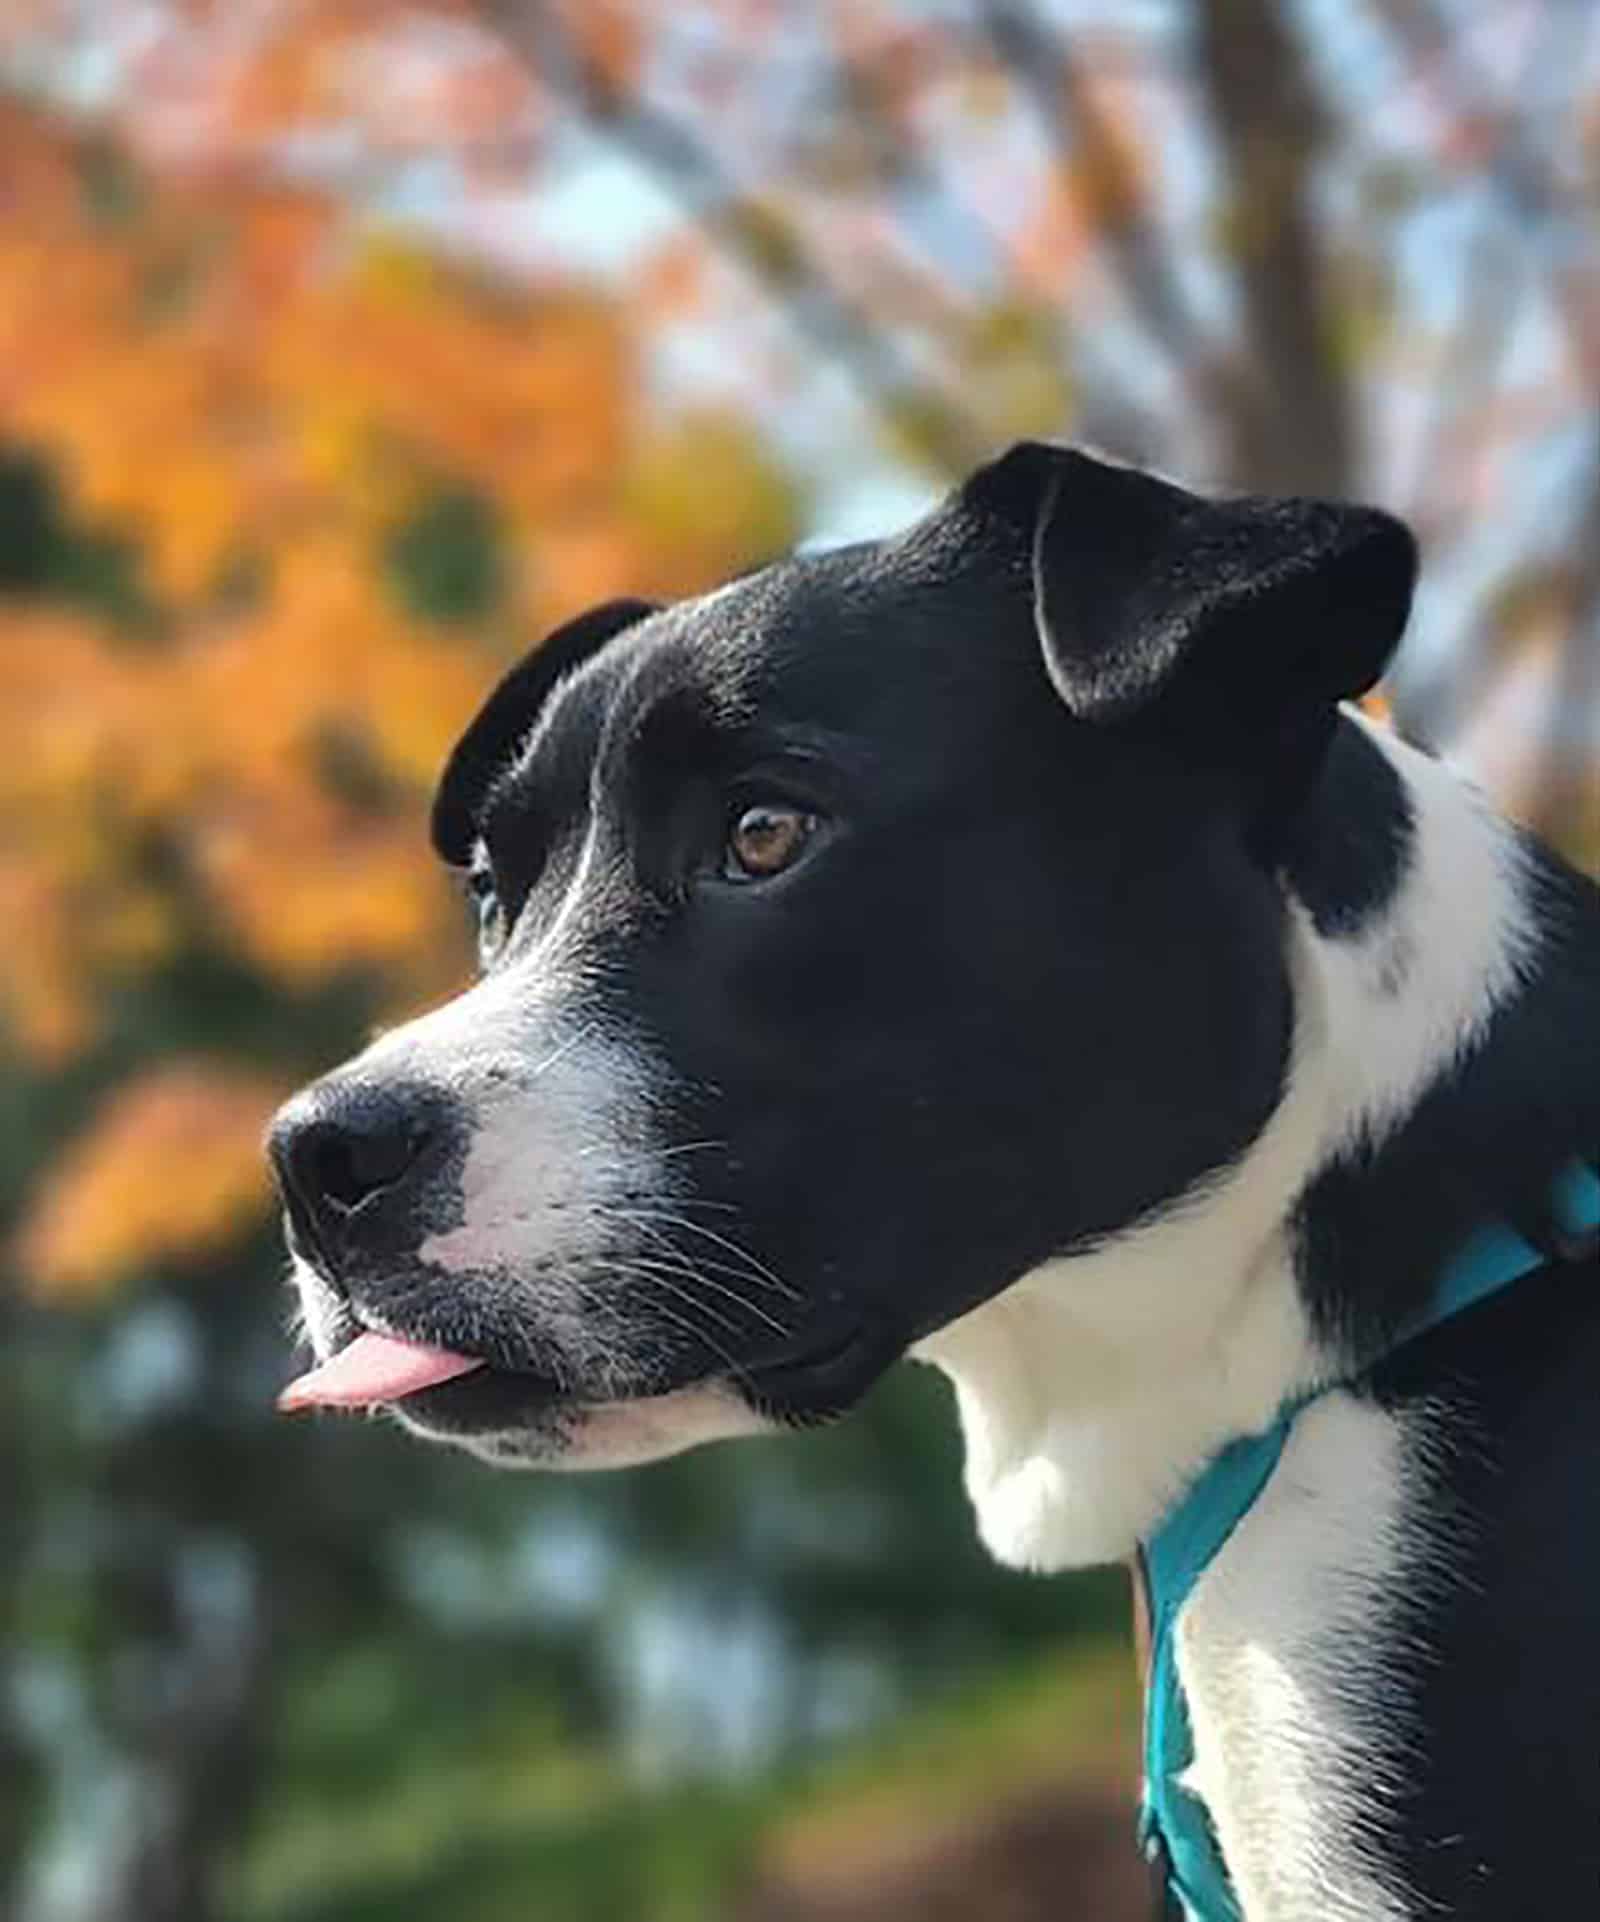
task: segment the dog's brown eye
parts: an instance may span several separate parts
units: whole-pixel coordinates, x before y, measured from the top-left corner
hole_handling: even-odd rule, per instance
[[[746,808],[733,820],[726,847],[723,872],[728,879],[749,880],[770,878],[788,868],[802,852],[816,826],[816,817],[801,809],[769,803]]]

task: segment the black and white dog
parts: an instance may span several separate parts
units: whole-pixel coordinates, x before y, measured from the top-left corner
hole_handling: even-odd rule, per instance
[[[1453,1252],[1488,1220],[1540,1237],[1552,1180],[1600,1151],[1600,892],[1507,826],[1453,773],[1342,707],[1378,678],[1405,625],[1416,563],[1409,534],[1381,512],[1318,502],[1204,498],[1071,450],[1018,446],[899,537],[789,561],[678,606],[607,605],[560,629],[495,691],[450,760],[433,816],[439,853],[469,876],[483,922],[480,981],[295,1098],[273,1129],[314,1368],[285,1404],[391,1404],[407,1427],[505,1465],[596,1468],[846,1411],[897,1357],[932,1361],[954,1382],[979,1530],[1002,1561],[1045,1571],[1131,1556],[1216,1453],[1306,1394],[1271,1476],[1186,1597],[1173,1643],[1193,1739],[1184,1788],[1206,1812],[1246,1922],[1600,1916],[1600,1530],[1600,1265],[1557,1261],[1423,1335],[1412,1332]]]

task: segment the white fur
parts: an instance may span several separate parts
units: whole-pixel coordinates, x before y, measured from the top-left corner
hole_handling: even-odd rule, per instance
[[[1518,883],[1519,859],[1512,835],[1458,777],[1377,729],[1371,735],[1408,787],[1417,820],[1413,860],[1387,913],[1354,940],[1321,938],[1298,902],[1289,901],[1289,965],[1297,1014],[1286,1094],[1266,1128],[1236,1166],[1091,1253],[1051,1260],[917,1347],[916,1357],[937,1364],[953,1382],[966,1442],[966,1479],[983,1539],[1000,1561],[1048,1570],[1126,1557],[1223,1441],[1265,1428],[1286,1397],[1328,1375],[1334,1359],[1318,1350],[1293,1280],[1287,1223],[1292,1204],[1314,1172],[1350,1141],[1392,1127],[1479,1033],[1530,957],[1533,935]]]
[[[562,1409],[558,1427],[548,1433],[521,1428],[467,1437],[461,1445],[493,1466],[536,1469],[599,1470],[639,1465],[718,1440],[771,1432],[772,1424],[725,1384],[710,1382],[655,1396]]]
[[[1307,1180],[1343,1148],[1382,1137],[1475,1040],[1530,961],[1535,938],[1513,837],[1461,780],[1383,733],[1373,733],[1409,790],[1416,822],[1412,862],[1386,914],[1354,939],[1325,939],[1291,899],[1289,958],[1297,1014],[1290,1075],[1278,1112],[1235,1168],[1091,1254],[1049,1262],[919,1347],[951,1377],[966,1439],[967,1483],[984,1540],[1001,1561],[1044,1570],[1128,1556],[1223,1441],[1265,1428],[1287,1397],[1330,1376],[1334,1358],[1319,1352],[1295,1286],[1286,1221]],[[1405,1436],[1395,1418],[1334,1392],[1302,1414],[1268,1487],[1196,1587],[1177,1624],[1179,1667],[1193,1720],[1197,1759],[1188,1784],[1208,1804],[1248,1922],[1394,1922],[1413,1911],[1382,1875],[1382,1829],[1394,1704],[1382,1702],[1385,1664],[1405,1654],[1395,1599],[1429,1578],[1443,1551],[1408,1508]]]
[[[1310,1379],[1317,1364],[1310,1333],[1289,1278],[1282,1227],[1265,1206],[1270,1167],[1296,1165],[1293,1113],[1268,1129],[1246,1167],[1186,1207],[1175,1208],[1096,1253],[1045,1264],[913,1351],[943,1369],[953,1382],[966,1444],[966,1480],[983,1540],[998,1560],[1044,1571],[1123,1558],[1178,1496],[1196,1467],[1232,1435],[1266,1427],[1282,1400],[1286,1383]]]
[[[1183,1783],[1209,1810],[1247,1922],[1399,1922],[1417,1912],[1385,1869],[1384,1809],[1404,1780],[1403,1731],[1392,1682],[1405,1659],[1405,1609],[1433,1546],[1423,1516],[1408,1496],[1407,1467],[1416,1459],[1399,1418],[1341,1393],[1329,1393],[1301,1414],[1268,1485],[1198,1581],[1175,1626],[1175,1654],[1188,1708],[1195,1760]]]
[[[648,1120],[657,1073],[637,1045],[610,1036],[569,1010],[578,998],[540,953],[504,966],[449,1003],[382,1037],[355,1066],[377,1066],[387,1075],[447,1089],[458,1105],[469,1138],[460,1181],[461,1218],[423,1238],[416,1253],[420,1262],[441,1273],[470,1276],[479,1294],[500,1285],[517,1288],[547,1335],[577,1367],[604,1363],[609,1331],[605,1303],[562,1282],[562,1273],[581,1270],[618,1237],[605,1226],[607,1205],[644,1191],[669,1193],[664,1165],[651,1146]]]
[[[1461,775],[1362,720],[1361,724],[1403,778],[1414,811],[1414,861],[1389,913],[1358,941],[1314,941],[1315,975],[1323,1003],[1320,1020],[1330,1045],[1321,1064],[1328,1125],[1319,1162],[1364,1133],[1377,1138],[1406,1116],[1431,1084],[1480,1038],[1490,1015],[1519,983],[1535,954],[1537,934],[1523,894],[1524,858],[1519,844],[1504,822]],[[1385,991],[1390,980],[1399,980],[1399,992]]]

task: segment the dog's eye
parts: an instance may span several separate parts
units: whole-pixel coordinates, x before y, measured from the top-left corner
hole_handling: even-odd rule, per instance
[[[775,802],[746,806],[731,820],[723,860],[723,876],[732,881],[766,880],[792,866],[806,848],[818,824],[816,815],[799,808]]]

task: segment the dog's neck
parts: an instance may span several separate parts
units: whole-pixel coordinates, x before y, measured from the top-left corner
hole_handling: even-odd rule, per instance
[[[1351,717],[1284,862],[1288,957],[1297,1017],[1284,1096],[1267,1126],[1237,1163],[1096,1249],[1047,1262],[916,1349],[951,1378],[965,1435],[967,1485],[990,1552],[1009,1564],[1049,1570],[1126,1557],[1224,1442],[1267,1427],[1287,1397],[1349,1372],[1382,1346],[1461,1234],[1495,1202],[1495,1187],[1472,1181],[1473,1162],[1493,1152],[1473,1107],[1517,1099],[1512,1082],[1472,1091],[1471,1078],[1494,1080],[1499,1028],[1528,1002],[1563,993],[1559,965],[1547,991],[1546,919],[1535,902],[1541,879],[1526,845],[1454,773]],[[1530,1084],[1520,1090],[1525,1114],[1500,1114],[1498,1129],[1525,1141],[1526,1168],[1548,1175],[1591,1120]],[[1579,952],[1589,975],[1580,992],[1600,1002],[1600,913],[1591,897]],[[1382,1259],[1408,1172],[1428,1189],[1393,1258]],[[1465,1180],[1435,1164],[1464,1155]],[[1551,1141],[1528,1138],[1539,1113]]]

